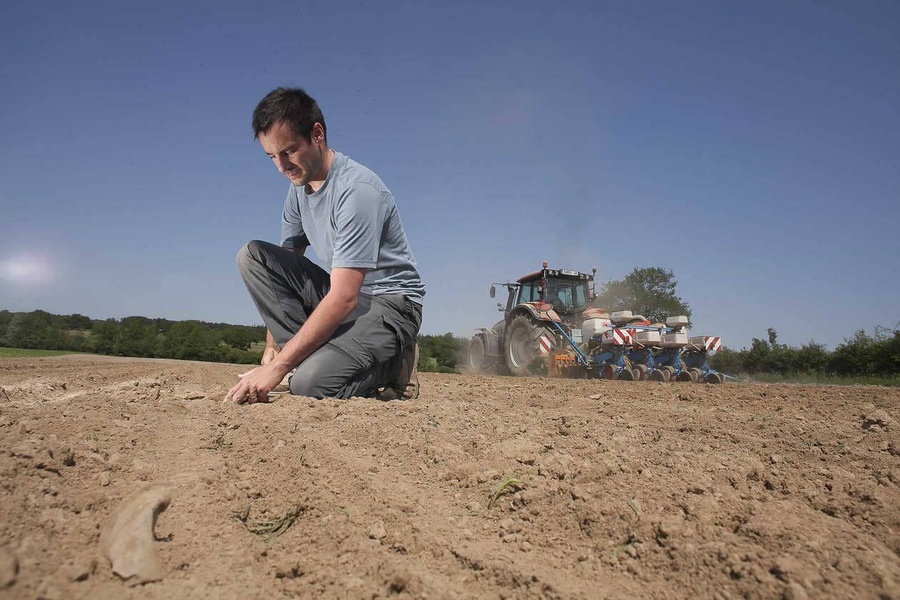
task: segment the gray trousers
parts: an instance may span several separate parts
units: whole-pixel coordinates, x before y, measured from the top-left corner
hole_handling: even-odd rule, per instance
[[[348,321],[340,325],[329,341],[310,355],[297,367],[290,384],[292,394],[321,398],[325,397],[344,398],[373,395],[377,389],[393,383],[399,374],[404,350],[414,347],[421,322],[422,306],[401,295],[383,295],[370,298],[361,295],[357,308]],[[330,288],[330,275],[307,258],[277,245],[258,240],[250,242],[239,251],[237,258],[239,271],[263,321],[280,349],[300,330]]]

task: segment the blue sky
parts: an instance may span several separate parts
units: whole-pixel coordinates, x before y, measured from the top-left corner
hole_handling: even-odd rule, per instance
[[[277,85],[305,87],[324,108],[331,146],[374,169],[393,191],[428,289],[422,332],[465,335],[500,318],[487,294],[491,282],[517,278],[548,260],[552,266],[598,272],[598,280],[621,279],[635,267],[661,266],[675,272],[679,293],[694,309],[692,333],[720,335],[737,350],[775,326],[781,342],[799,346],[814,339],[832,348],[858,329],[900,322],[900,35],[900,3],[827,1],[489,2],[155,2],[34,2],[6,4],[0,13],[0,309],[122,318],[130,315],[251,324],[260,323],[233,264],[238,247],[250,239],[278,240],[280,209],[288,185],[252,139],[249,116],[260,98]]]

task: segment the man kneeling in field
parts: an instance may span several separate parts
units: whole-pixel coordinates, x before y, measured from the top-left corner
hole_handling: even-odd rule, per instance
[[[281,246],[253,240],[240,250],[237,260],[241,276],[267,328],[267,341],[260,366],[244,374],[226,396],[238,403],[268,401],[268,395],[290,372],[290,392],[299,396],[347,398],[353,396],[412,399],[418,396],[416,339],[420,325],[425,291],[392,194],[373,171],[328,147],[325,120],[316,102],[301,89],[278,88],[265,96],[253,113],[254,135],[277,168],[291,183],[283,206]],[[309,245],[325,266],[324,270],[303,255]]]

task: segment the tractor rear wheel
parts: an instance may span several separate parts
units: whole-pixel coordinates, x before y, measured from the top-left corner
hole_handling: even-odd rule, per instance
[[[541,355],[540,347],[541,339],[545,335],[552,341],[554,337],[547,328],[533,322],[527,316],[521,315],[514,318],[506,331],[504,352],[506,365],[512,375],[520,376],[532,374],[532,366]]]
[[[485,372],[485,340],[483,335],[476,335],[470,342],[468,356],[468,368],[474,373],[481,373]]]

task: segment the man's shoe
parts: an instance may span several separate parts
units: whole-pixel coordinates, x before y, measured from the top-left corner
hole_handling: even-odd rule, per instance
[[[409,350],[405,353],[401,369],[400,379],[397,386],[401,393],[401,399],[406,400],[417,399],[419,396],[419,384],[417,366],[419,358],[419,347],[417,342],[413,349]]]
[[[417,372],[417,365],[419,357],[419,348],[417,342],[413,347],[407,350],[404,354],[402,359],[401,368],[396,381],[383,388],[376,393],[376,398],[380,400],[410,400],[418,398],[419,394],[419,384]]]

